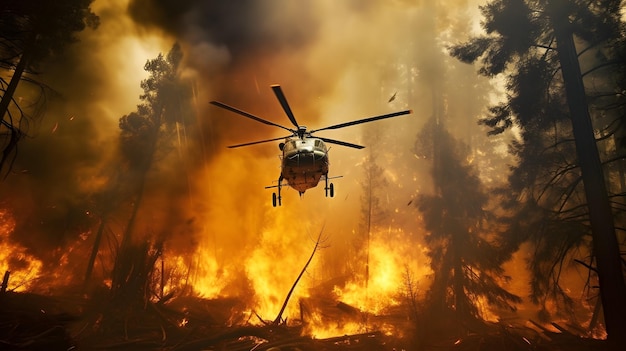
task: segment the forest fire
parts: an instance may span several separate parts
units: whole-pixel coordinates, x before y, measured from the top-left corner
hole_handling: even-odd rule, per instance
[[[2,154],[0,160],[0,273],[6,272],[0,294],[0,346],[17,349],[198,350],[512,350],[587,350],[624,345],[626,321],[620,272],[624,273],[624,155],[623,92],[624,20],[618,9],[601,3],[475,0],[467,1],[318,1],[295,4],[289,1],[66,0],[61,4],[23,0],[0,7],[0,96]],[[362,151],[335,145],[328,150],[335,197],[326,197],[321,185],[302,194],[284,187],[282,206],[273,207],[271,189],[280,176],[279,130],[211,107],[208,101],[224,101],[279,125],[290,123],[269,87],[276,83],[284,87],[297,120],[311,129],[412,109],[412,115],[329,131],[327,138],[366,146]],[[587,97],[571,98],[564,54],[567,38],[569,52],[584,66]],[[571,114],[588,110],[597,149],[581,152]],[[604,179],[607,199],[590,198],[586,185]],[[589,163],[579,162],[581,156],[600,156],[594,179],[588,176]],[[235,150],[225,146],[263,139],[276,141]],[[615,227],[599,227],[595,215],[603,212]],[[608,204],[604,211],[590,210],[600,202]],[[572,110],[570,101],[589,104]]]
[[[401,304],[409,284],[416,294],[426,286],[427,276],[430,272],[424,256],[421,261],[415,258],[421,257],[414,254],[420,247],[415,247],[404,235],[402,230],[397,229],[393,231],[381,231],[372,233],[372,238],[369,244],[369,257],[365,257],[366,263],[362,272],[356,277],[358,281],[347,282],[343,287],[335,286],[334,291],[339,300],[366,312],[376,315],[382,313],[387,308],[397,306]]]

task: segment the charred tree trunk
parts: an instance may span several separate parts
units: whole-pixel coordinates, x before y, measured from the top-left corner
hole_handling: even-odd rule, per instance
[[[83,286],[83,292],[86,288],[89,283],[97,255],[99,250],[100,244],[106,225],[106,216],[102,218],[95,237],[94,242],[86,270]]]
[[[549,2],[552,23],[555,33],[560,64],[565,85],[566,95],[571,117],[577,153],[583,180],[593,238],[593,249],[597,264],[598,276],[608,338],[613,343],[626,345],[626,288],[612,213],[590,116],[584,87],[570,22],[564,9],[566,1],[562,0],[553,0]]]
[[[112,286],[112,292],[115,296],[120,290],[124,290],[126,284],[136,279],[137,272],[141,272],[141,267],[136,267],[143,264],[142,260],[137,260],[134,253],[138,248],[133,246],[132,238],[135,228],[138,214],[142,203],[145,190],[147,174],[152,165],[157,146],[159,129],[161,124],[163,109],[159,108],[156,116],[150,141],[147,152],[144,159],[140,161],[141,163],[137,168],[137,173],[138,181],[132,210],[126,226],[115,262],[113,271]]]
[[[83,284],[83,292],[85,292],[90,282],[93,271],[94,266],[100,247],[103,235],[106,229],[109,218],[110,208],[101,213],[100,223],[94,239],[92,250],[88,261]]]
[[[29,56],[27,50],[22,55],[20,59],[15,68],[15,71],[0,101],[0,115],[4,117],[8,111],[8,107],[13,98],[17,87],[25,70],[29,60]],[[2,124],[5,124],[4,119],[3,120]]]
[[[10,271],[6,270],[8,271],[5,271],[2,282],[0,286],[0,293],[2,293],[2,294],[6,293],[10,276]]]
[[[461,244],[457,242],[453,242],[449,244],[452,251],[453,249],[453,271],[452,284],[454,291],[454,298],[455,310],[457,321],[461,325],[463,321],[467,318],[469,314],[467,306],[464,285],[464,272],[462,259],[458,248],[457,246]]]
[[[15,68],[15,71],[0,101],[0,121],[10,132],[10,137],[9,141],[2,152],[2,156],[0,159],[0,169],[4,165],[12,151],[14,150],[22,134],[18,127],[15,126],[11,118],[7,121],[5,121],[4,117],[9,111],[9,107],[19,83],[30,59],[29,51],[25,50]]]
[[[112,285],[112,292],[115,296],[119,291],[124,289],[125,285],[132,279],[131,276],[136,270],[137,258],[133,249],[132,240],[132,235],[134,231],[136,220],[143,197],[145,178],[145,173],[139,177],[141,177],[141,181],[135,199],[132,211],[125,230],[122,239],[118,253],[117,253],[113,270]]]

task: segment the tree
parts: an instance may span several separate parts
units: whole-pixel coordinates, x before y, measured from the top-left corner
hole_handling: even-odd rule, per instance
[[[384,225],[385,220],[389,218],[384,206],[381,205],[381,195],[385,193],[385,187],[388,185],[384,175],[384,170],[378,163],[375,151],[380,144],[380,129],[373,129],[367,128],[365,134],[365,139],[369,146],[367,155],[364,160],[364,180],[362,184],[363,193],[361,197],[362,201],[361,215],[362,223],[359,230],[362,234],[357,242],[358,252],[363,252],[365,256],[365,289],[369,288],[370,268],[370,252],[372,232]],[[359,259],[358,262],[363,262]]]
[[[612,211],[594,133],[599,130],[592,125],[575,41],[590,48],[600,48],[611,44],[623,36],[619,1],[599,1],[591,2],[558,0],[546,1],[498,0],[481,7],[485,20],[482,25],[488,34],[470,39],[467,43],[452,47],[452,55],[466,62],[481,61],[480,73],[491,77],[503,73],[507,75],[509,93],[507,101],[491,108],[491,115],[482,122],[493,128],[491,133],[499,133],[515,124],[522,131],[522,142],[513,145],[515,151],[521,158],[517,170],[523,165],[534,165],[534,170],[549,167],[538,175],[527,171],[514,172],[513,177],[524,183],[527,191],[518,188],[518,200],[526,201],[525,210],[540,208],[543,214],[557,213],[560,220],[566,219],[576,227],[574,233],[552,232],[548,235],[565,234],[558,239],[565,249],[554,251],[552,257],[563,262],[568,252],[581,244],[581,226],[588,226],[593,239],[592,251],[600,284],[600,292],[605,311],[606,327],[609,339],[617,343],[626,341],[623,331],[626,327],[626,291]],[[549,223],[546,216],[534,223]],[[550,149],[551,158],[546,159],[544,153]],[[566,184],[566,179],[570,185],[558,188],[558,184]],[[556,157],[560,157],[557,163],[550,164]],[[577,191],[582,180],[582,192]],[[588,209],[581,216],[580,209]],[[533,192],[543,182],[538,192]],[[559,150],[568,152],[558,155]],[[583,205],[576,204],[582,199]],[[545,148],[537,147],[536,142]],[[564,156],[570,156],[563,162]]]
[[[44,2],[33,0],[23,0],[19,1],[5,1],[0,9],[0,69],[14,71],[8,84],[3,78],[0,82],[3,94],[0,103],[0,113],[1,118],[0,132],[4,142],[0,164],[0,170],[15,150],[18,142],[24,134],[22,127],[23,121],[26,117],[23,110],[13,98],[20,81],[25,80],[24,74],[28,72],[35,72],[38,64],[47,58],[63,49],[66,45],[76,40],[75,33],[83,30],[87,27],[96,28],[98,24],[98,17],[92,13],[89,6],[93,0],[65,0]],[[10,108],[12,102],[20,116],[14,116]]]
[[[141,82],[143,93],[140,97],[142,103],[138,105],[136,110],[120,118],[120,151],[123,162],[122,166],[123,172],[116,178],[119,182],[108,187],[100,197],[103,202],[100,206],[101,223],[97,236],[101,236],[107,221],[115,209],[109,201],[113,198],[123,197],[130,207],[130,211],[115,260],[112,276],[112,291],[115,296],[134,298],[138,297],[145,298],[147,293],[145,284],[155,261],[161,254],[165,238],[161,235],[144,240],[144,244],[137,244],[135,238],[137,233],[139,213],[143,206],[145,192],[149,182],[149,173],[155,169],[155,163],[167,155],[172,147],[177,124],[184,125],[188,123],[190,88],[180,76],[180,66],[182,59],[182,51],[179,45],[175,44],[166,56],[159,54],[157,58],[146,62],[144,69],[149,73],[149,77]],[[87,272],[89,273],[101,238],[97,237]]]
[[[427,234],[425,238],[431,260],[431,268],[433,272],[433,282],[428,295],[428,304],[431,309],[430,313],[437,315],[453,313],[456,320],[456,327],[462,332],[468,322],[482,319],[481,309],[483,301],[487,304],[501,308],[515,309],[513,304],[521,302],[520,298],[501,287],[501,283],[510,279],[504,275],[502,264],[511,257],[513,251],[502,237],[492,213],[487,210],[489,198],[483,190],[480,180],[471,165],[461,161],[467,159],[468,147],[457,141],[443,129],[443,125],[438,118],[432,117],[418,137],[422,145],[426,143],[433,145],[426,150],[415,150],[420,154],[428,153],[432,163],[431,173],[434,185],[434,193],[420,195],[415,203],[423,215],[423,220]]]

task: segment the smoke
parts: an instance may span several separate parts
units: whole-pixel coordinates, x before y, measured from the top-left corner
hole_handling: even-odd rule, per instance
[[[319,135],[373,147],[388,183],[382,203],[392,211],[388,225],[396,243],[403,241],[402,256],[414,246],[416,255],[404,261],[420,273],[425,265],[419,244],[418,212],[406,204],[430,187],[427,164],[414,153],[415,138],[424,122],[440,108],[446,111],[446,123],[453,134],[470,144],[482,146],[484,132],[475,124],[493,87],[476,75],[474,69],[447,56],[444,45],[462,40],[474,30],[479,1],[458,0],[445,2],[415,1],[289,1],[123,0],[113,1],[95,0],[93,10],[101,19],[100,29],[81,33],[81,41],[48,63],[41,78],[58,93],[36,135],[21,147],[14,173],[2,184],[3,206],[11,207],[18,223],[13,238],[46,261],[50,247],[61,248],[82,239],[83,257],[93,239],[93,228],[99,222],[88,194],[101,190],[109,180],[108,168],[115,164],[119,117],[133,111],[140,95],[144,62],[168,51],[176,41],[184,50],[183,76],[193,85],[197,122],[179,131],[176,152],[161,160],[146,197],[149,204],[138,230],[165,233],[172,256],[182,255],[193,270],[197,290],[210,297],[220,294],[245,294],[249,288],[271,301],[280,301],[310,253],[313,238],[322,230],[328,247],[319,253],[300,292],[349,272],[346,254],[353,246],[361,220],[364,151],[335,146],[330,150],[331,176],[344,176],[335,180],[336,198],[325,198],[322,184],[301,196],[285,186],[282,208],[271,207],[271,190],[263,189],[279,179],[279,151],[274,143],[229,150],[226,145],[277,137],[285,132],[214,107],[207,102],[216,99],[287,127],[289,122],[270,89],[270,84],[281,84],[299,123],[311,129],[410,108],[414,114]],[[376,142],[363,138],[363,128],[377,128],[383,131]],[[119,236],[124,221],[120,218],[110,229]]]
[[[171,46],[173,39],[158,33],[150,33],[140,30],[125,13],[126,8],[123,2],[95,1],[91,9],[101,18],[101,24],[97,30],[88,29],[78,34],[79,42],[67,46],[66,50],[48,59],[40,69],[41,73],[28,77],[44,85],[45,114],[38,124],[29,126],[28,135],[18,147],[16,160],[11,173],[1,186],[2,206],[9,208],[16,221],[16,227],[12,234],[13,241],[28,248],[28,251],[46,262],[59,262],[59,258],[68,253],[68,246],[81,245],[89,246],[86,234],[98,220],[94,215],[93,200],[89,198],[107,183],[112,160],[116,152],[119,132],[118,121],[121,116],[135,109],[141,89],[138,83],[147,76],[142,67],[147,59],[155,57],[164,47]],[[22,81],[18,89],[17,95],[23,106],[28,106],[30,101],[42,99],[39,88]],[[76,265],[81,266],[79,254]]]

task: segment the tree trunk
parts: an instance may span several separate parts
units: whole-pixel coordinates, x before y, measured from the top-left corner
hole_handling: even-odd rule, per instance
[[[99,227],[95,237],[94,242],[86,270],[83,286],[83,291],[84,293],[90,281],[91,276],[97,255],[99,250],[100,244],[106,225],[107,219],[107,215],[102,215]]]
[[[566,0],[553,0],[548,3],[556,38],[559,59],[565,86],[567,101],[571,116],[577,154],[584,186],[593,238],[593,249],[597,264],[600,292],[605,319],[606,329],[609,341],[617,345],[626,345],[626,292],[620,255],[613,219],[602,168],[595,139],[577,54],[569,21],[563,5]]]
[[[28,57],[27,52],[24,52],[15,68],[15,71],[7,88],[0,102],[0,115],[3,119],[3,125],[4,123],[4,117],[8,110],[8,107],[13,97],[19,82],[27,65],[28,61]]]
[[[4,165],[10,154],[16,146],[21,136],[21,132],[19,130],[14,124],[12,120],[6,121],[4,120],[4,116],[8,113],[9,105],[12,100],[18,85],[29,61],[29,56],[28,51],[24,51],[18,63],[15,68],[15,71],[0,101],[0,123],[10,130],[11,136],[9,141],[2,152],[2,156],[0,159],[0,169]]]
[[[118,290],[123,289],[126,284],[131,278],[130,276],[133,272],[134,266],[136,262],[132,256],[132,236],[135,230],[136,222],[143,199],[146,183],[146,177],[153,163],[158,141],[158,135],[161,124],[163,109],[158,107],[154,125],[154,133],[151,138],[146,157],[143,164],[139,166],[138,177],[138,182],[134,199],[133,207],[125,229],[117,256],[114,264],[112,282],[112,291],[115,296]]]
[[[132,210],[122,237],[122,240],[114,264],[112,282],[112,291],[113,295],[117,295],[120,289],[123,289],[131,279],[131,275],[136,269],[135,265],[138,261],[133,256],[132,236],[135,230],[136,220],[143,200],[146,178],[149,167],[149,165],[140,171],[139,179],[139,183],[137,187]],[[155,146],[153,146],[149,158],[148,164],[151,164]]]

